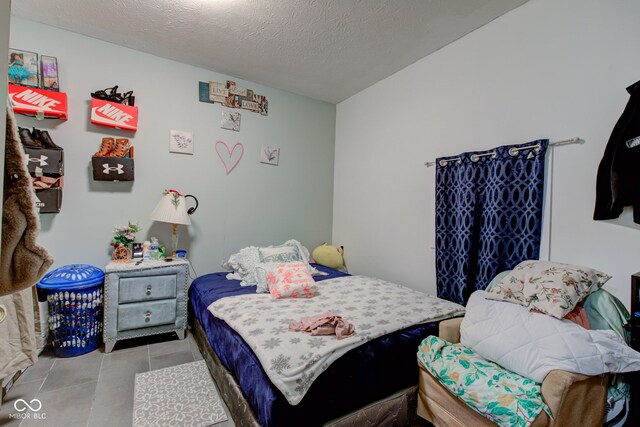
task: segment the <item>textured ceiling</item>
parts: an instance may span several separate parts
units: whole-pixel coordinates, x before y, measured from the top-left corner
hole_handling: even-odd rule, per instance
[[[474,30],[527,1],[523,0],[199,0],[12,0],[12,14],[159,56],[326,101],[337,103]]]

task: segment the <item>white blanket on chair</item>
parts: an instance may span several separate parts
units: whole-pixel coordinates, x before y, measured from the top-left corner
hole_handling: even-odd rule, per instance
[[[527,308],[513,303],[485,299],[486,291],[477,291],[472,294],[466,307],[466,313],[461,326],[461,343],[482,356],[514,372],[541,383],[549,372],[556,369],[587,375],[596,375],[613,372],[628,372],[640,370],[640,354],[632,349],[613,331],[588,330],[568,320],[559,320],[548,315],[530,312]]]

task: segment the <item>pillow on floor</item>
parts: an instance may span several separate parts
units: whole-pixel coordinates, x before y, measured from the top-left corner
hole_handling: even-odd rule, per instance
[[[614,331],[588,330],[568,320],[560,320],[544,314],[530,312],[527,308],[514,304],[486,299],[487,292],[477,290],[471,296],[466,307],[466,313],[461,325],[461,343],[482,356],[514,372],[541,383],[550,371],[556,369],[587,375],[599,375],[605,373],[620,373],[640,370],[640,354],[632,349]]]
[[[511,302],[545,313],[557,318],[561,319],[574,310],[575,306],[591,293],[597,290],[610,279],[610,276],[590,268],[560,263],[530,260],[521,262],[497,284],[493,285],[487,296],[488,299],[499,300]]]

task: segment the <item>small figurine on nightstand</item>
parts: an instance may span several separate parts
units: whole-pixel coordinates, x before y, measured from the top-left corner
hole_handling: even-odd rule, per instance
[[[114,240],[111,244],[115,247],[112,257],[113,262],[130,262],[131,256],[131,251],[128,246],[135,240],[135,233],[141,230],[140,229],[139,225],[130,221],[129,221],[127,226],[115,226],[113,230]]]

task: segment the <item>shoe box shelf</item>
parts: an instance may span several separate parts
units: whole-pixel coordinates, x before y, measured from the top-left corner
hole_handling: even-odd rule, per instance
[[[91,122],[92,124],[130,131],[136,131],[138,123],[138,107],[131,106],[100,99],[92,98],[91,103]]]
[[[35,117],[38,119],[53,119],[68,120],[67,105],[67,97],[66,93],[53,91],[30,87],[8,84],[8,94],[13,106],[14,113]]]
[[[96,181],[110,181],[114,182],[123,181],[134,181],[134,159],[130,157],[104,157],[92,156],[93,178]]]
[[[27,147],[23,147],[26,156],[27,164],[27,169],[32,177],[40,178],[42,182],[48,181],[49,185],[54,184],[49,188],[39,188],[35,185],[36,206],[41,214],[50,213],[58,213],[61,211],[62,199],[62,191],[64,171],[64,149],[43,148]],[[21,129],[21,138],[24,144],[23,132],[28,132],[28,129]]]

